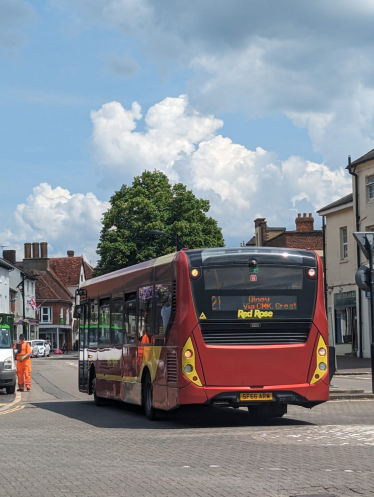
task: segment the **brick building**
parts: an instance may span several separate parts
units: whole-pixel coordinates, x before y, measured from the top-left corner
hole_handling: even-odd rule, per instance
[[[85,262],[82,256],[75,257],[73,251],[68,251],[67,257],[48,258],[48,243],[24,243],[25,249],[23,263],[17,263],[36,278],[35,300],[38,307],[39,323],[39,339],[51,339],[52,349],[61,348],[66,345],[70,351],[76,338],[74,328],[73,311],[75,291],[81,283],[92,276],[93,268]]]
[[[283,227],[267,227],[266,218],[258,218],[254,221],[255,225],[255,234],[246,244],[246,246],[269,246],[274,247],[308,249],[315,250],[321,257],[323,254],[323,237],[322,230],[314,230],[314,219],[311,213],[307,216],[305,212],[302,216],[300,212],[295,220],[296,230],[292,231],[288,231]]]

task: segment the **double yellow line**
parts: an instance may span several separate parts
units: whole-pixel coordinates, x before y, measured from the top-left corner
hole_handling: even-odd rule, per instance
[[[19,411],[25,408],[25,405],[20,405],[22,406],[17,406],[12,409],[7,410],[2,412],[0,412],[0,415],[3,415],[11,413],[18,411]]]
[[[21,394],[18,392],[17,392],[15,400],[11,403],[5,407],[0,408],[0,415],[2,415],[14,412],[20,410],[21,410],[26,406],[16,406],[21,400]]]

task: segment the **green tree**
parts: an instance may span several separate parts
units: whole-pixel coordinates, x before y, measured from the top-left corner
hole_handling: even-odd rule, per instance
[[[152,230],[160,230],[174,237],[178,234],[185,246],[189,248],[199,248],[224,246],[224,241],[221,230],[214,219],[206,215],[210,207],[210,201],[196,198],[192,191],[187,189],[185,185],[178,183],[172,186],[166,175],[156,169],[154,172],[146,171],[140,176],[135,177],[131,187],[125,185],[110,198],[111,207],[104,215],[100,241],[98,245],[97,252],[100,258],[95,272],[95,276],[109,272],[170,253],[176,251],[176,245],[173,239],[165,235],[157,237],[148,233]]]

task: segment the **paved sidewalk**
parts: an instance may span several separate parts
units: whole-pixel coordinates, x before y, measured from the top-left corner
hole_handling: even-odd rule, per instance
[[[371,359],[367,358],[362,358],[347,356],[337,356],[337,370],[336,374],[358,374],[356,373],[362,374],[367,373],[365,374],[371,373]]]

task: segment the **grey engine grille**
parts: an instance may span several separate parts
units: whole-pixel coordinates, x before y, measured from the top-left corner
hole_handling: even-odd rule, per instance
[[[204,341],[208,345],[262,345],[285,344],[297,344],[306,342],[310,331],[311,322],[302,322],[272,323],[266,322],[258,323],[261,327],[252,327],[254,323],[239,323],[235,322],[219,323],[199,323]]]

